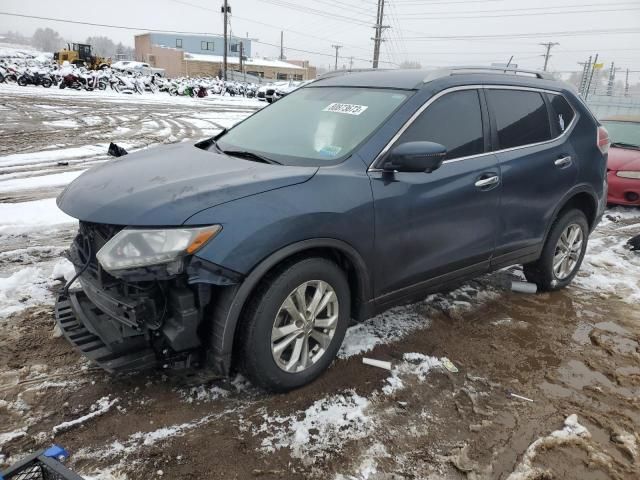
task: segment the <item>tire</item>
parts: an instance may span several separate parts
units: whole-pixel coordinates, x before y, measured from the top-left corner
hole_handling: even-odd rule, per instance
[[[67,86],[65,81],[63,80],[59,85],[59,89],[65,89],[66,87]]]
[[[5,82],[5,78],[3,74],[0,73],[0,83],[4,83]]]
[[[313,257],[284,265],[264,278],[248,302],[245,310],[244,321],[239,332],[240,362],[241,369],[253,383],[267,390],[278,392],[285,392],[308,384],[319,376],[329,367],[341,345],[350,320],[350,294],[348,281],[343,271],[333,262],[324,258]],[[311,304],[315,293],[320,292],[318,298],[330,298],[329,303],[317,312],[318,316],[306,323],[299,318],[295,319],[284,306],[285,300],[291,300],[295,309],[299,304],[299,297],[295,295],[299,288],[306,292],[306,307]],[[295,332],[288,333],[272,344],[272,335],[276,326],[295,328]],[[279,353],[274,353],[273,348],[287,344]],[[307,358],[306,367],[301,364],[303,358]],[[322,283],[327,290],[317,290]],[[312,322],[324,322],[320,327]],[[307,355],[303,357],[306,343]],[[316,337],[323,341],[323,347]],[[286,371],[288,361],[291,367]],[[323,329],[324,324],[331,326]]]
[[[537,284],[539,291],[553,291],[561,289],[569,285],[579,270],[586,251],[589,232],[589,228],[586,216],[581,210],[573,209],[565,212],[556,219],[549,232],[540,257],[537,261],[523,266],[524,273],[528,281]],[[566,251],[567,239],[570,240],[577,227],[578,231],[576,240],[572,247],[568,256],[564,256],[563,250]],[[554,270],[554,260],[558,260],[556,255],[563,255],[567,260]],[[560,242],[561,237],[566,234],[564,241]],[[581,241],[578,248],[578,237]]]
[[[41,83],[44,88],[50,88],[52,85],[52,80],[47,78],[44,78]]]
[[[26,86],[28,83],[25,78],[21,76],[17,80],[17,84],[22,87]]]

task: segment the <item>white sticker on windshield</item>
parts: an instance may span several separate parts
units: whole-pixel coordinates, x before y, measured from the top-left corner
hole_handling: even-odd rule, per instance
[[[352,104],[338,103],[332,103],[322,110],[324,111],[342,113],[353,115],[359,115],[366,110],[368,106]]]

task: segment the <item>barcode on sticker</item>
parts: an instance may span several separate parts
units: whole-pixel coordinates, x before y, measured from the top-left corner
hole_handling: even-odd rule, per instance
[[[323,111],[342,113],[353,115],[359,115],[366,110],[368,106],[352,104],[338,103],[332,103],[323,109]]]

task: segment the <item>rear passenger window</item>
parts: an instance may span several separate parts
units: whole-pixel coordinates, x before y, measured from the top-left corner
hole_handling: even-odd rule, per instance
[[[478,154],[484,151],[481,108],[478,94],[476,90],[465,90],[446,94],[429,106],[410,126],[401,137],[400,143],[415,141],[429,141],[443,144],[447,149],[447,159],[451,159]]]
[[[566,99],[561,94],[549,95],[553,111],[553,120],[556,124],[554,126],[561,135],[569,125],[576,114]]]
[[[545,141],[551,139],[551,132],[548,113],[542,96],[539,92],[512,90],[487,90],[488,100],[496,120],[496,125],[498,133],[499,149],[515,147]]]

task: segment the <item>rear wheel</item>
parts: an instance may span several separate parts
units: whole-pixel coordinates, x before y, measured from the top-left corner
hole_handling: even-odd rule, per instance
[[[48,78],[44,78],[41,83],[44,88],[50,88],[52,85],[52,80]]]
[[[243,370],[255,384],[272,391],[285,391],[300,387],[314,380],[331,364],[343,340],[350,319],[350,301],[349,286],[344,273],[334,262],[324,258],[309,258],[283,267],[263,280],[248,305],[241,340]]]
[[[533,263],[524,265],[524,273],[528,281],[536,284],[541,291],[549,291],[558,290],[569,285],[577,273],[583,260],[587,245],[589,229],[585,214],[581,210],[573,209],[562,214],[554,223],[547,237],[540,259]]]

